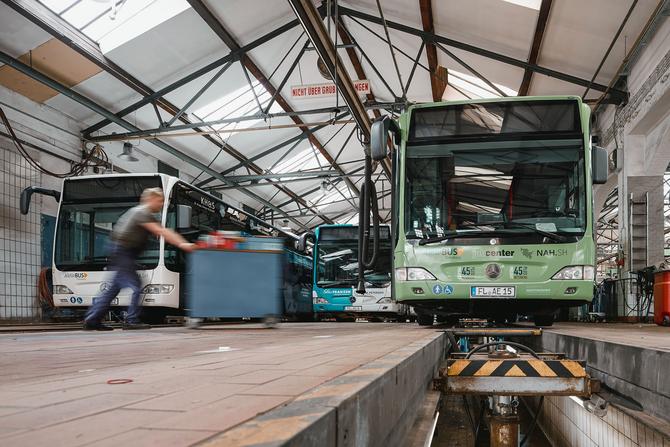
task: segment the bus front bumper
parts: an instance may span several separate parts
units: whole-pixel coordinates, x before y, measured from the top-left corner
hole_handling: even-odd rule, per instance
[[[90,307],[98,297],[92,296],[69,294],[54,294],[53,299],[55,307]],[[140,305],[148,307],[178,307],[178,297],[173,297],[174,291],[169,294],[164,294],[140,295]],[[131,295],[129,294],[120,293],[117,297],[112,300],[109,307],[126,307],[130,305]]]
[[[476,314],[499,314],[503,312],[531,313],[585,304],[593,300],[594,282],[589,280],[570,280],[550,281],[538,282],[474,283],[431,281],[411,281],[395,283],[395,297],[398,302],[429,310],[435,309],[453,312]],[[513,296],[505,297],[481,297],[473,296],[473,287],[513,287]]]
[[[400,311],[400,305],[396,303],[385,303],[365,304],[350,303],[346,304],[314,304],[314,312],[319,313],[359,314],[398,314]]]

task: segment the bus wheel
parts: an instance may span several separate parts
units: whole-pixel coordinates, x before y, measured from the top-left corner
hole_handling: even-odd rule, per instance
[[[143,308],[141,318],[145,322],[150,324],[159,325],[164,324],[169,312],[167,309],[155,308]],[[175,309],[175,313],[170,314],[175,315],[179,312]]]
[[[551,315],[536,315],[534,316],[534,320],[535,326],[544,326],[548,327],[553,325],[554,321],[554,317],[552,313]]]
[[[280,318],[276,315],[270,314],[265,316],[262,320],[263,326],[266,328],[270,329],[277,328],[279,324],[280,320]]]
[[[420,314],[418,315],[417,316],[417,321],[420,326],[432,326],[434,318],[433,315]]]
[[[342,317],[335,317],[335,320],[339,322],[356,322],[356,317],[350,316],[344,316]]]

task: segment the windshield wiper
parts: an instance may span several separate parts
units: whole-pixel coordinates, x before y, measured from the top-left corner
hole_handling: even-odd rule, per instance
[[[443,236],[434,237],[432,238],[422,239],[419,241],[419,245],[424,245],[444,241],[450,239],[462,237],[474,236],[478,236],[483,231],[480,230],[472,232],[466,232],[460,233],[453,231],[443,235]]]
[[[479,224],[479,226],[491,226],[497,224],[501,224],[506,227],[515,226],[519,228],[527,229],[557,242],[566,242],[566,238],[564,236],[554,233],[538,229],[534,225],[517,222],[511,222],[507,221],[505,222]],[[441,236],[425,239],[421,239],[418,244],[423,246],[423,245],[435,243],[451,239],[462,237],[478,236],[482,233],[489,234],[501,233],[501,228],[490,231],[485,231],[465,232],[461,233],[453,232]]]

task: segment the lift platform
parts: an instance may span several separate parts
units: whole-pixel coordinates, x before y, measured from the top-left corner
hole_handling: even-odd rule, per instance
[[[566,358],[564,354],[536,352],[524,345],[507,339],[514,337],[536,337],[542,334],[541,329],[465,327],[445,331],[451,345],[452,350],[439,369],[439,374],[434,383],[435,389],[447,394],[485,396],[485,412],[489,427],[491,446],[519,446],[519,420],[518,409],[520,396],[576,396],[588,398],[598,389],[598,382],[588,375],[585,362]],[[467,352],[461,352],[462,346],[469,346],[475,338],[474,347]]]

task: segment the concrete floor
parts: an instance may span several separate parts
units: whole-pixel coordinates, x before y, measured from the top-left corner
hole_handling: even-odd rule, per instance
[[[150,446],[186,446],[202,441],[295,398],[310,389],[397,349],[433,335],[435,331],[408,324],[354,323],[282,324],[279,329],[264,329],[257,325],[209,326],[196,330],[180,328],[156,328],[146,331],[85,332],[79,331],[21,334],[0,334],[0,445],[15,446]],[[110,379],[131,379],[127,384],[107,384]]]
[[[666,351],[670,352],[670,328],[651,324],[611,323],[580,323],[560,322],[549,328],[543,330],[561,334],[637,347]]]

